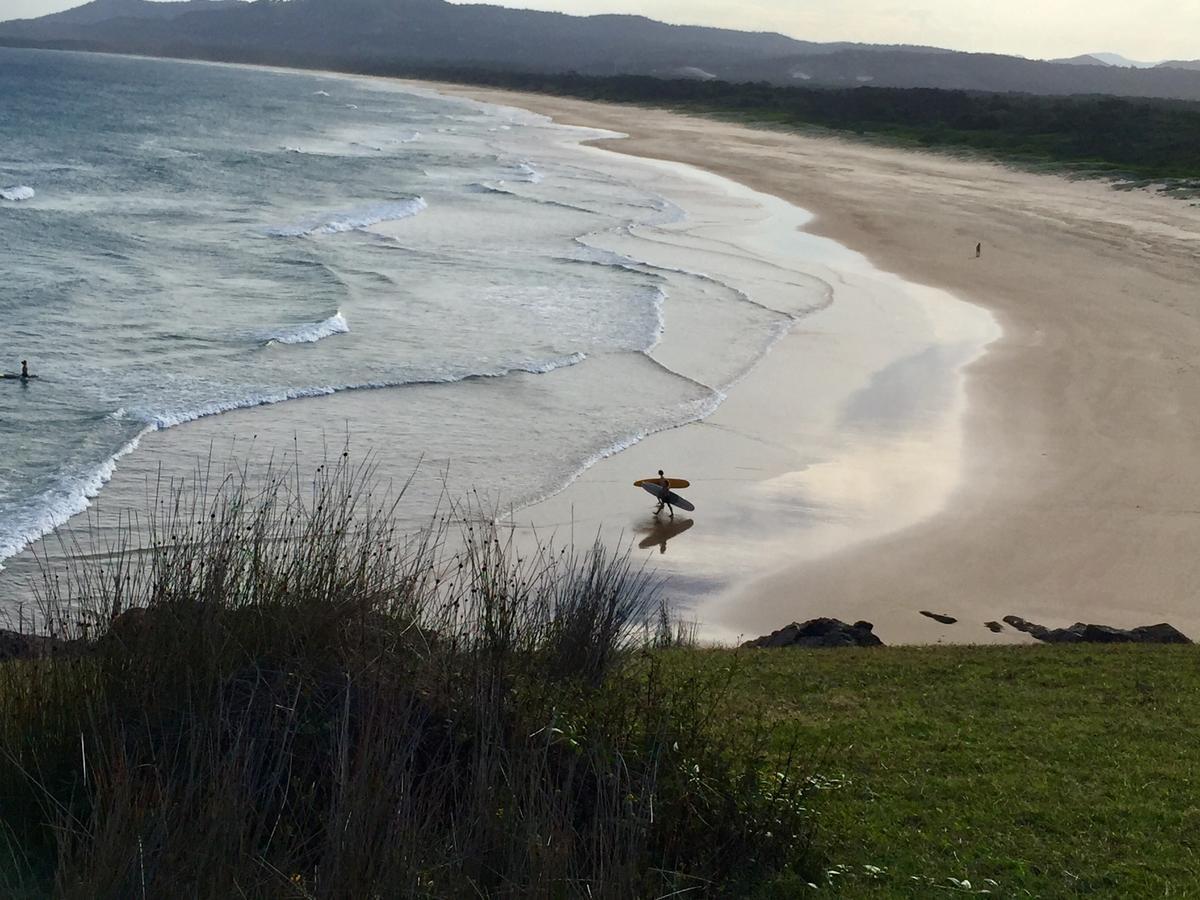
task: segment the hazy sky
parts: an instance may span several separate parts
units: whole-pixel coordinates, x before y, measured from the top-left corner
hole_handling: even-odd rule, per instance
[[[769,30],[817,41],[847,40],[880,43],[917,43],[964,50],[999,52],[1042,58],[1110,50],[1135,59],[1192,59],[1200,57],[1200,0],[1014,0],[705,0],[504,0],[504,5],[558,10],[572,13],[635,12],[671,22],[714,25],[747,30]],[[82,0],[0,0],[0,19],[31,17],[81,4]]]

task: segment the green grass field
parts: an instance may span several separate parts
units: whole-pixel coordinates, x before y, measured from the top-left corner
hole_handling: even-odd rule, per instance
[[[522,558],[501,532],[469,516],[459,541],[436,528],[413,536],[396,533],[389,501],[372,500],[370,468],[355,468],[344,456],[300,491],[289,469],[198,493],[181,490],[156,503],[146,553],[79,554],[45,599],[46,626],[61,639],[53,655],[0,662],[0,898],[246,897],[294,900],[357,898],[790,898],[816,892],[851,897],[930,897],[956,893],[1017,897],[1200,897],[1196,846],[1200,839],[1200,650],[1192,646],[953,646],[820,650],[699,650],[659,603],[658,582],[619,554],[548,548]]]
[[[760,714],[778,725],[779,752],[793,742],[813,756],[816,788],[809,803],[817,819],[816,844],[829,874],[819,887],[849,896],[932,896],[946,892],[987,892],[1000,896],[1200,896],[1197,845],[1200,841],[1200,652],[1193,647],[1129,646],[938,647],[818,651],[791,650],[679,652],[672,663],[688,670],[736,669],[725,711],[727,728]],[[799,884],[784,882],[775,894],[788,897]]]

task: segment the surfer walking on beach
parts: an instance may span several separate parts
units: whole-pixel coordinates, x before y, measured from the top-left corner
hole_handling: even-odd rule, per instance
[[[975,249],[975,257],[980,258],[981,256],[982,246],[981,242],[978,242]]]
[[[655,516],[659,515],[665,505],[668,509],[670,513],[670,518],[674,519],[674,509],[667,499],[670,493],[670,481],[665,475],[663,470],[658,470],[659,479],[658,483],[662,489],[657,508],[655,510]]]

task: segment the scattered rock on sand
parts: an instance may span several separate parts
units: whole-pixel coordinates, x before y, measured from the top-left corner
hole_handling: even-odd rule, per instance
[[[801,623],[792,623],[784,628],[743,644],[747,648],[771,648],[794,647],[808,648],[864,646],[882,646],[883,642],[873,633],[873,623],[859,621],[849,625],[837,619],[818,618]]]
[[[1044,632],[1048,630],[1043,626],[1031,623],[1018,616],[1012,615],[1008,615],[1003,618],[1003,622],[1009,625],[1018,631],[1036,636],[1036,632]]]
[[[1111,626],[1082,623],[1078,622],[1068,628],[1051,629],[1012,615],[1004,617],[1004,622],[1038,640],[1049,643],[1141,643],[1164,644],[1191,644],[1192,640],[1167,623],[1142,626],[1131,629],[1122,629]]]
[[[987,628],[994,633],[999,633],[1003,631],[1003,626],[1000,622],[993,621],[984,623]]]
[[[924,616],[946,625],[956,624],[958,620],[951,616],[923,610],[919,613]]]

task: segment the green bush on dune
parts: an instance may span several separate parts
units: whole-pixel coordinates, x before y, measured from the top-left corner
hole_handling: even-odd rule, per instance
[[[741,893],[785,870],[811,873],[810,825],[801,803],[806,781],[769,758],[769,736],[762,728],[723,729],[713,714],[728,686],[728,674],[681,673],[661,665],[654,651],[659,587],[650,576],[598,547],[582,553],[544,549],[525,560],[494,526],[478,519],[450,541],[443,527],[405,538],[396,533],[387,503],[372,505],[369,474],[343,463],[318,471],[310,487],[282,474],[174,494],[157,502],[146,550],[84,555],[48,581],[45,624],[64,642],[53,655],[0,663],[0,890],[5,896],[112,897],[617,897]]]
[[[1200,103],[1157,99],[1090,96],[1053,97],[920,88],[801,88],[768,84],[657,78],[646,76],[597,76],[545,73],[530,74],[480,70],[442,69],[412,73],[446,80],[608,102],[646,104],[684,111],[735,117],[753,124],[820,128],[925,147],[975,151],[1023,163],[1050,163],[1093,174],[1152,180],[1200,180]]]

